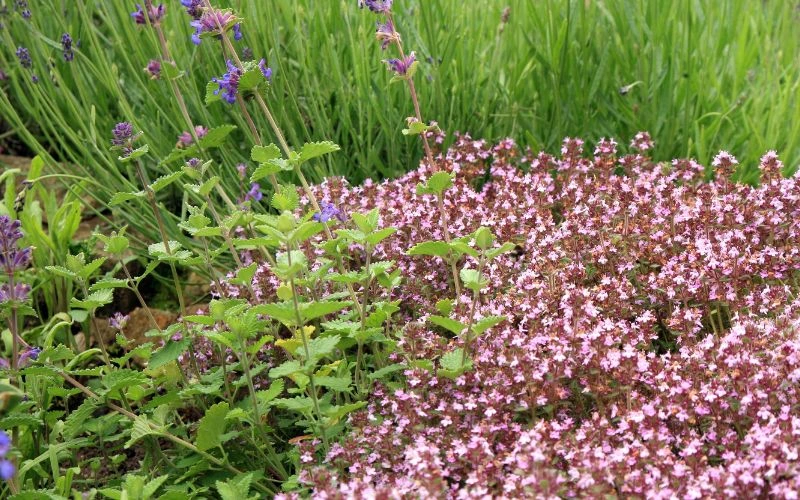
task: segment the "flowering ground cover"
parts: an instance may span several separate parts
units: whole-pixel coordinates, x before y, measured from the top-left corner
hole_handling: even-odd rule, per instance
[[[406,25],[418,3],[403,12],[393,0],[359,0],[348,8],[367,19],[376,60],[357,59],[358,92],[376,92],[376,72],[388,88],[359,127],[348,127],[365,106],[336,110],[322,122],[316,112],[347,94],[332,93],[315,103],[347,57],[331,56],[316,67],[293,60],[284,37],[310,31],[302,0],[287,7],[267,2],[75,2],[73,11],[61,4],[0,0],[0,108],[14,138],[0,131],[0,145],[26,145],[36,157],[0,171],[0,498],[30,499],[479,498],[797,498],[800,487],[800,283],[800,188],[793,134],[774,133],[789,157],[771,151],[743,164],[725,150],[708,159],[661,160],[659,140],[695,131],[689,151],[706,152],[720,136],[761,146],[773,126],[767,117],[732,134],[719,132],[733,110],[701,114],[681,83],[653,118],[657,134],[634,132],[622,144],[604,136],[608,123],[592,123],[593,144],[571,136],[547,149],[509,139],[494,141],[446,131],[432,119],[432,55]],[[449,89],[482,88],[489,73],[510,90],[507,75],[529,78],[534,65],[559,82],[582,64],[566,57],[571,45],[552,41],[573,36],[572,8],[578,9],[588,42],[608,23],[658,17],[657,7],[620,14],[615,3],[567,2],[563,24],[556,5],[528,6],[548,44],[529,60],[498,58]],[[725,36],[693,38],[691,26],[704,7],[692,3],[680,28],[652,31],[666,43],[684,34],[688,61],[693,40],[728,49]],[[391,128],[417,144],[404,160],[415,167],[388,179],[381,162],[398,163],[384,137]],[[747,25],[756,31],[768,25],[781,37],[793,12],[765,2]],[[655,57],[653,75],[613,90],[622,98],[644,85],[648,103],[670,86]],[[260,14],[296,13],[295,32],[284,18],[266,46],[247,46],[265,26]],[[586,94],[576,82],[574,103],[586,119],[600,103],[601,70]],[[795,66],[781,71],[774,103],[791,102]],[[735,62],[753,61],[748,28],[741,28]],[[510,26],[518,5],[501,10],[495,49]],[[563,122],[565,95],[555,95],[551,135]],[[316,51],[339,43],[339,35],[310,35]],[[481,17],[467,5],[454,18],[468,26]],[[341,4],[339,31],[352,34],[350,11]],[[314,69],[322,71],[313,90],[296,80]],[[496,109],[465,100],[466,115]],[[628,128],[634,107],[611,114]],[[135,40],[126,52],[98,41]],[[404,111],[392,110],[387,95],[405,98]],[[363,130],[380,138],[363,152]],[[347,177],[320,174],[345,163]],[[717,81],[743,73],[734,63]],[[758,16],[765,12],[786,14],[773,23]],[[315,139],[328,131],[347,144]],[[742,95],[735,106],[767,101]],[[585,19],[599,8],[603,24]],[[710,91],[700,102],[718,103]],[[514,35],[532,41],[518,25]]]

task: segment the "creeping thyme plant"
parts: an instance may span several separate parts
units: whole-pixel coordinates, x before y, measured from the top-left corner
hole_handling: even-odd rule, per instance
[[[306,172],[341,148],[328,140],[292,143],[283,130],[272,84],[284,75],[270,67],[280,50],[261,55],[245,49],[249,20],[237,10],[204,0],[164,3],[142,0],[126,19],[157,49],[140,62],[148,82],[161,84],[179,113],[172,152],[156,156],[145,118],[120,111],[115,127],[93,143],[126,187],[98,203],[86,198],[103,180],[44,172],[46,154],[35,158],[28,172],[4,171],[0,224],[0,313],[3,319],[0,393],[0,494],[15,498],[373,498],[792,497],[800,487],[800,307],[797,278],[800,267],[800,179],[787,173],[776,153],[769,152],[759,161],[760,186],[735,183],[736,157],[721,151],[707,169],[693,158],[656,163],[650,134],[639,132],[625,149],[605,137],[588,156],[581,138],[565,138],[559,154],[535,153],[508,139],[494,144],[456,133],[449,148],[437,123],[423,120],[424,100],[415,78],[420,62],[404,46],[392,0],[363,0],[364,15],[376,16],[375,36],[387,59],[375,62],[376,77],[405,87],[412,112],[401,133],[419,138],[424,156],[418,168],[393,180],[352,185],[337,176],[312,184]],[[222,109],[228,123],[197,123],[196,90],[186,79],[192,63],[172,57],[177,44],[213,50],[217,67],[202,90],[203,106]],[[105,222],[85,243],[74,242],[84,210]],[[67,32],[57,45],[65,63],[82,64],[81,47]],[[16,79],[37,79],[29,49],[18,47]],[[146,231],[116,223],[134,211],[153,225]],[[246,147],[250,162],[231,164],[224,150]],[[184,16],[184,33],[165,30],[165,16]],[[26,2],[17,1],[13,13],[23,23],[32,18]],[[67,193],[56,194],[47,188],[54,179],[69,181]],[[199,298],[190,292],[193,275],[209,286]],[[166,313],[151,288],[169,289]]]

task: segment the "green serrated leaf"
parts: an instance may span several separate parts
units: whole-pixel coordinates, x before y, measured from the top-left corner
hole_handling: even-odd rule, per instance
[[[274,159],[280,158],[281,154],[280,149],[274,144],[270,144],[266,146],[254,146],[251,150],[251,159],[258,163],[264,163]]]
[[[184,174],[181,170],[165,175],[158,178],[150,184],[150,188],[152,191],[157,193],[174,182],[181,178]]]
[[[304,143],[299,155],[300,162],[305,162],[311,159],[340,150],[340,147],[331,141],[323,141],[321,142]]]
[[[221,437],[224,433],[227,425],[225,418],[229,411],[229,406],[227,402],[220,402],[208,408],[204,416],[200,420],[195,440],[195,444],[201,451],[205,451],[220,445],[222,442]]]
[[[448,256],[450,252],[450,247],[446,242],[438,241],[427,241],[415,245],[407,251],[407,255],[415,256],[416,255],[428,255],[441,257],[443,258]]]
[[[109,201],[109,206],[113,207],[121,204],[127,201],[135,199],[145,197],[145,191],[139,191],[134,193],[128,192],[119,192],[113,195]]]
[[[430,322],[442,327],[456,335],[460,335],[466,328],[467,325],[459,321],[443,316],[433,315],[428,318]]]
[[[161,349],[152,354],[147,365],[148,369],[153,370],[165,365],[166,364],[177,359],[181,354],[185,352],[191,343],[189,338],[184,338],[178,341],[169,340]]]

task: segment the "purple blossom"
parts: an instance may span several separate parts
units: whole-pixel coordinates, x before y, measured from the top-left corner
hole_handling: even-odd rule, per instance
[[[257,183],[251,183],[250,189],[245,195],[244,202],[252,200],[253,201],[259,201],[263,198],[263,194],[261,191],[260,185]]]
[[[326,223],[333,218],[335,218],[344,223],[345,219],[343,212],[331,203],[323,202],[321,208],[321,212],[315,213],[312,219],[318,222]]]
[[[17,366],[23,366],[30,360],[35,361],[41,353],[42,349],[38,347],[29,347],[20,354]]]
[[[31,69],[32,65],[32,61],[30,55],[30,53],[28,49],[24,47],[18,47],[16,51],[16,55],[21,65],[25,68]]]
[[[243,37],[243,35],[241,31],[241,23],[236,23],[232,28],[234,35],[234,40],[237,41],[241,40]]]
[[[7,481],[13,478],[16,471],[14,466],[12,462],[8,460],[2,459],[4,460],[0,460],[0,479]]]
[[[237,169],[240,179],[245,179],[247,170],[247,167],[245,163],[240,163],[237,165]]]
[[[377,22],[376,36],[377,40],[381,42],[381,49],[385,50],[391,43],[400,41],[400,35],[395,30],[391,19],[387,19],[385,23]]]
[[[202,160],[198,158],[192,158],[186,161],[186,165],[192,168],[197,168],[203,164]]]
[[[207,33],[220,37],[232,27],[234,30],[234,38],[238,40],[237,33],[238,28],[233,27],[238,24],[238,19],[231,11],[212,9],[204,11],[201,17],[191,22],[190,25],[196,29],[192,36],[192,42],[196,45],[201,44],[201,35]],[[242,37],[239,31],[238,36]]]
[[[151,5],[150,9],[143,9],[140,4],[136,4],[137,10],[130,15],[134,20],[136,24],[143,25],[152,24],[150,25],[155,25],[159,23],[165,14],[165,8],[164,4],[160,4],[157,6]]]
[[[362,8],[365,6],[372,12],[386,14],[390,13],[391,8],[392,4],[392,0],[359,0],[359,7]]]
[[[11,437],[4,431],[0,430],[0,457],[5,457],[10,449],[12,444]]]
[[[404,76],[406,75],[413,64],[416,60],[414,51],[402,59],[398,59],[394,58],[382,61],[387,64],[388,69],[395,72],[397,75]]]
[[[161,62],[155,59],[151,59],[148,63],[144,70],[145,72],[149,74],[151,79],[159,79],[161,70]]]
[[[258,66],[261,71],[262,75],[269,81],[271,80],[272,73],[272,69],[269,67],[267,67],[265,59],[264,60],[263,58],[259,61]]]
[[[28,284],[22,283],[15,283],[13,287],[9,283],[0,284],[0,303],[4,303],[13,301],[22,302],[27,302],[31,288]]]
[[[181,0],[181,5],[186,8],[186,13],[194,19],[198,19],[202,16],[203,10],[202,3],[204,2],[201,0]]]
[[[178,141],[176,144],[176,148],[184,148],[190,146],[194,142],[194,138],[191,132],[185,131],[178,136]],[[206,136],[208,132],[207,128],[201,125],[199,125],[194,127],[196,138],[200,139]]]
[[[15,272],[24,269],[30,263],[31,257],[31,250],[29,247],[19,248],[19,241],[23,236],[21,229],[21,224],[19,220],[15,220],[6,215],[0,216],[0,266],[4,269],[6,274],[10,276]],[[8,288],[5,293],[11,298],[15,297],[15,289]]]
[[[68,33],[64,33],[61,38],[62,48],[63,57],[66,62],[71,62],[74,58],[74,53],[72,47],[73,42],[72,38]]]
[[[124,315],[119,312],[117,312],[109,318],[109,326],[117,330],[123,330],[127,324],[129,317],[128,315]]]
[[[222,77],[212,79],[213,82],[218,83],[219,88],[214,91],[214,95],[220,95],[222,99],[231,104],[235,103],[238,92],[239,79],[240,80],[242,74],[242,70],[236,66],[229,60],[226,62],[228,70]]]
[[[133,138],[133,126],[128,122],[121,122],[115,125],[112,131],[113,137],[112,141],[112,145],[117,146],[124,146],[128,144]]]
[[[31,78],[32,83],[37,84],[38,84],[39,80],[38,76],[32,73]]]

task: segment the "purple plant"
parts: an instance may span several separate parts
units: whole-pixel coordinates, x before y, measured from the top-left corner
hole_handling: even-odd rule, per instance
[[[176,144],[176,148],[184,148],[190,146],[194,142],[194,138],[190,131],[184,131],[178,136],[178,140]],[[195,134],[199,140],[200,139],[206,136],[209,130],[203,126],[199,125],[194,127]]]
[[[323,202],[321,205],[321,212],[315,213],[312,219],[318,222],[326,223],[332,219],[336,219],[343,222],[345,221],[345,218],[343,212],[333,204],[328,202]]]
[[[6,432],[0,430],[0,479],[7,481],[13,478],[16,471],[12,462],[6,459],[6,455],[10,450],[12,443],[11,439]]]
[[[377,22],[376,37],[381,44],[381,49],[384,50],[392,43],[400,41],[400,34],[394,29],[394,25],[391,19],[387,19],[384,23]]]
[[[362,8],[366,6],[371,12],[386,14],[390,13],[392,4],[392,0],[359,0],[359,7]]]
[[[109,326],[117,330],[123,330],[127,324],[129,319],[129,315],[125,315],[120,312],[117,312],[109,318]]]
[[[146,24],[154,25],[159,24],[166,12],[165,4],[159,4],[158,6],[152,5],[149,9],[143,8],[140,4],[136,4],[137,10],[131,13],[131,16],[134,20],[136,24],[143,25],[148,25]]]
[[[231,104],[235,103],[238,92],[239,81],[243,71],[229,60],[226,62],[228,70],[222,77],[212,79],[213,82],[218,83],[219,88],[213,92],[215,95],[219,95],[222,99]]]
[[[32,65],[32,60],[30,56],[30,53],[28,49],[24,47],[18,47],[16,51],[16,55],[21,65],[25,68],[31,69]]]
[[[232,29],[234,32],[234,39],[239,40],[242,36],[239,24],[239,19],[229,10],[212,9],[203,11],[201,16],[189,24],[196,29],[192,36],[192,42],[196,45],[201,44],[201,35],[206,34],[215,35],[220,38],[225,33]]]
[[[121,122],[116,124],[112,131],[113,136],[112,141],[112,145],[117,146],[123,146],[128,144],[132,140],[133,136],[133,126],[128,122]]]
[[[7,214],[0,216],[0,267],[2,267],[6,275],[10,277],[15,273],[24,269],[29,265],[31,258],[31,250],[29,247],[19,248],[18,243],[23,236],[20,221],[11,219]],[[14,291],[12,287],[9,293],[14,297]]]
[[[261,191],[260,185],[257,183],[251,183],[250,189],[245,195],[243,202],[250,201],[259,201],[263,198],[263,194]]]
[[[72,46],[73,42],[72,38],[68,33],[64,33],[61,38],[62,48],[63,57],[66,62],[71,62],[74,58],[74,52]]]
[[[266,61],[263,58],[259,61],[258,66],[263,76],[269,81],[271,80],[272,73],[272,69],[266,65]]]
[[[395,72],[398,75],[403,76],[407,75],[408,71],[416,60],[415,53],[411,52],[409,55],[401,59],[395,58],[384,60],[383,62],[387,64],[388,69]]]
[[[198,19],[202,16],[203,10],[202,4],[202,0],[181,0],[181,5],[185,8],[188,15],[194,19]]]
[[[148,63],[144,70],[145,72],[149,74],[151,79],[159,79],[161,71],[161,62],[155,59],[151,59]]]

